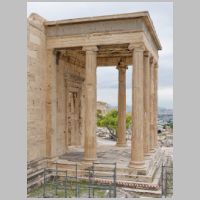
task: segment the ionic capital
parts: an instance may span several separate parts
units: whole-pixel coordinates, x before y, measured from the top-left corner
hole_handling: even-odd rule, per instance
[[[151,53],[148,51],[144,51],[144,57],[149,57],[150,58],[151,57]]]
[[[118,63],[116,68],[119,70],[124,70],[128,69],[128,67],[126,63],[124,61],[120,60]]]
[[[153,56],[150,58],[150,64],[155,65],[156,62]]]
[[[93,45],[89,46],[85,46],[81,49],[84,51],[89,52],[87,51],[92,52],[97,52],[98,50],[97,46]]]
[[[137,51],[145,51],[145,45],[142,43],[131,43],[130,45],[129,43],[128,49],[132,51],[132,50]]]
[[[158,63],[155,63],[155,69],[158,69]]]

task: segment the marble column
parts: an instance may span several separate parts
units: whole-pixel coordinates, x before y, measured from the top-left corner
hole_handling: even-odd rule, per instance
[[[129,164],[129,168],[134,168],[137,172],[138,173],[141,171],[145,170],[144,154],[143,143],[143,127],[144,123],[143,116],[144,118],[143,109],[144,105],[143,104],[143,80],[144,62],[143,64],[144,58],[144,53],[145,47],[141,44],[135,45],[137,44],[130,44],[129,46],[129,50],[133,50],[133,68],[132,95],[132,131],[131,152],[131,160]]]
[[[158,97],[157,93],[158,85],[158,65],[157,62],[154,66],[154,147],[156,148],[158,144],[157,133],[157,119],[158,105],[157,106],[158,99],[157,101]]]
[[[85,69],[86,67],[85,76],[85,126],[85,130],[84,149],[84,160],[87,161],[93,161],[97,159],[96,152],[96,77],[97,57],[96,53],[97,55],[98,48],[95,46],[87,46],[83,47],[84,52],[85,50],[86,56],[86,62]]]
[[[147,155],[149,154],[150,150],[150,52],[146,51],[145,53],[144,51],[144,85],[143,90],[144,88],[144,154]]]
[[[52,158],[57,156],[57,85],[56,87],[57,79],[57,71],[56,54],[52,49],[48,50],[47,51],[47,58],[46,77],[46,126],[46,155],[48,158]]]
[[[119,69],[119,74],[118,83],[119,81],[118,90],[118,118],[117,135],[117,143],[116,145],[120,147],[126,146],[126,73],[127,65],[121,61],[120,61],[117,67],[118,71]]]
[[[154,92],[154,68],[155,62],[153,57],[151,57],[150,62],[150,80],[151,78],[150,83],[150,148],[151,152],[154,152],[155,142],[155,127],[154,123],[155,119],[154,114],[155,116],[154,105],[154,97],[155,99]]]

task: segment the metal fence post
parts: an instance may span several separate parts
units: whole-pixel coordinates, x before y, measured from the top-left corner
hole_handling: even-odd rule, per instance
[[[76,197],[78,197],[78,175],[77,166],[77,162],[76,164]]]
[[[56,197],[58,193],[57,192],[57,180],[58,172],[57,165],[57,161],[56,164],[56,171],[55,184],[55,189]]]
[[[90,187],[91,185],[90,180],[91,182],[90,178],[91,174],[90,176],[90,167],[89,170],[89,176],[88,187],[89,191],[88,189],[89,195],[88,194],[89,198],[91,198],[90,193]]]
[[[65,199],[67,196],[67,172],[66,170],[65,177],[65,187],[64,185],[65,189]]]
[[[165,165],[165,199],[167,196],[167,167]]]
[[[164,166],[162,162],[162,166],[161,177],[161,181],[162,193],[162,197],[164,193],[164,186],[163,182],[164,182],[163,176],[163,172]]]
[[[111,185],[109,185],[109,198],[111,198]]]
[[[93,182],[92,180],[93,189],[92,187],[93,193],[93,199],[94,197],[94,163],[93,161],[92,172],[92,178]]]
[[[115,162],[114,173],[114,178],[113,176],[114,182],[114,196],[116,199],[116,194],[117,196],[116,191],[116,164]]]
[[[80,184],[78,182],[78,185],[77,196],[79,199],[80,195]]]
[[[43,197],[45,197],[45,181],[46,183],[45,177],[45,173],[46,171],[44,167],[44,172],[43,176],[44,180],[43,183],[44,181],[43,186]]]

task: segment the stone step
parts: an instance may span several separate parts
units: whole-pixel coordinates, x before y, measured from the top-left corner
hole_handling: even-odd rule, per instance
[[[123,188],[123,190],[129,193],[134,192],[132,193],[139,195],[137,196],[141,196],[138,198],[145,198],[149,197],[156,198],[161,198],[162,193],[161,189],[156,190],[152,190],[148,189],[150,190],[139,189],[127,188]]]
[[[45,169],[40,169],[40,170],[32,172],[29,172],[27,175],[27,180],[28,180],[36,176],[40,176],[39,175],[43,174],[44,170]]]
[[[140,182],[146,182],[150,183],[152,182],[152,178],[151,176],[147,176],[141,175],[140,176],[136,175],[131,175],[127,173],[123,172],[125,173],[119,172],[121,173],[117,173],[117,175],[116,179],[119,180],[126,180]],[[108,171],[104,170],[106,171],[95,171],[95,177],[103,178],[108,179],[113,179],[113,175],[112,171]],[[69,167],[58,167],[57,169],[61,171],[67,171],[67,175],[70,176],[76,176],[76,169],[73,169],[68,166]],[[77,175],[80,176],[88,176],[88,171],[87,171],[84,169],[78,169],[77,171]],[[53,170],[55,170],[54,167]]]
[[[160,189],[158,184],[152,183],[143,182],[139,182],[131,180],[127,180],[117,179],[116,182],[117,185],[121,187],[126,187],[138,189],[151,190],[155,190],[155,191]],[[96,178],[95,176],[95,179],[92,179],[96,182],[109,184],[113,184],[113,180],[109,179],[99,178],[101,177]],[[81,176],[78,176],[79,181],[80,179],[88,181],[88,177],[83,175],[79,175]],[[64,180],[65,177],[64,174],[59,174],[60,179]]]
[[[155,171],[155,167],[152,167],[147,175],[135,175],[130,172],[128,168],[121,167],[117,167],[116,171],[118,176],[120,175],[136,179],[141,179],[150,182],[152,181],[152,176],[154,175]],[[71,163],[65,160],[61,160],[57,161],[57,166],[59,169],[70,170],[76,170],[76,168],[73,162]],[[109,166],[101,165],[97,165],[99,166],[95,166],[95,170],[99,172],[106,173],[104,172],[108,173],[107,172],[111,174],[113,171],[113,167],[108,165]],[[79,163],[77,165],[77,169],[80,170],[85,170],[87,168],[92,166],[91,164]],[[54,169],[55,167],[56,169],[55,165],[56,166],[54,162]]]
[[[50,166],[54,166],[56,169],[56,163],[57,163],[57,166],[63,168],[69,168],[67,167],[74,168],[75,170],[76,166],[74,162],[70,162],[66,160],[60,160],[62,159],[58,160],[57,161],[57,162],[55,162]],[[96,166],[95,164],[95,170],[102,171],[111,171],[111,173],[114,169],[114,165],[97,164]],[[81,163],[77,163],[78,170],[79,169],[84,169],[94,166],[90,163],[80,162]],[[127,168],[125,167],[121,167],[117,166],[117,172],[126,172],[127,170]]]
[[[117,180],[124,180],[140,182],[152,183],[154,181],[155,183],[155,176],[157,169],[161,163],[161,156],[160,151],[157,151],[152,160],[150,164],[151,165],[150,170],[149,170],[147,175],[137,175],[132,172],[128,167],[120,166],[117,165],[116,173],[117,175]],[[62,170],[66,170],[68,171],[68,175],[71,174],[72,176],[76,176],[76,164],[77,163],[62,159],[59,159],[55,161],[57,162],[52,162],[50,166],[52,169],[56,169],[56,165],[57,165],[57,169]],[[101,163],[99,164],[95,164],[95,172],[96,176],[110,176],[111,179],[113,174],[114,165],[103,164]],[[78,175],[86,175],[86,169],[90,167],[92,167],[92,163],[84,162],[78,162],[77,165]]]

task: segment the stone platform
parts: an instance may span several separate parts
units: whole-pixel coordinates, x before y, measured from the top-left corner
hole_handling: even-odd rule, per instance
[[[96,162],[108,162],[108,163],[112,162],[116,162],[118,167],[127,167],[130,161],[131,153],[131,146],[130,141],[127,142],[127,146],[123,147],[117,147],[115,143],[115,141],[106,140],[101,138],[98,138],[97,143],[97,158]],[[70,146],[68,152],[59,157],[59,159],[66,160],[74,162],[81,162],[83,161],[84,149],[81,147]],[[156,153],[152,153],[152,155],[149,155],[145,157],[145,160],[147,166],[149,164],[149,160],[156,155]],[[157,150],[157,153],[160,152],[160,150]]]
[[[160,148],[159,148],[152,154],[145,157],[145,163],[147,167],[147,173],[144,175],[137,175],[132,169],[128,167],[130,160],[131,152],[130,143],[125,147],[116,147],[115,142],[109,141],[106,143],[100,139],[97,146],[97,158],[96,162],[103,163],[112,163],[117,162],[116,169],[117,174],[116,181],[118,186],[123,187],[128,187],[136,191],[147,193],[155,194],[155,196],[159,196],[160,192],[159,182],[161,174],[162,152]],[[83,161],[83,157],[84,153],[83,148],[79,147],[70,147],[68,152],[51,162],[50,166],[54,168],[57,162],[57,168],[63,170],[67,170],[69,174],[75,175],[75,165],[77,162],[78,172],[78,176],[84,177],[85,169],[92,165],[89,163]],[[99,171],[95,174],[98,176],[109,176],[111,172],[111,166],[102,164],[98,167]]]

